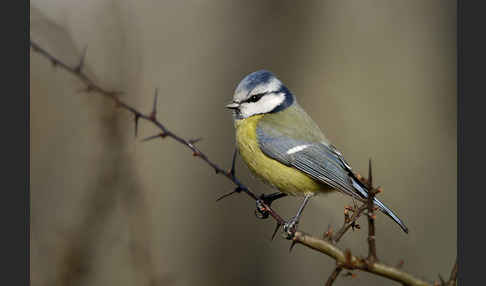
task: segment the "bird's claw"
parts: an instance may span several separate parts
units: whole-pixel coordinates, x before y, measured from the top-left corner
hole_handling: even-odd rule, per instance
[[[280,193],[276,193],[268,195],[262,194],[256,202],[256,208],[255,213],[256,217],[260,218],[261,219],[265,219],[269,217],[270,213],[266,206],[270,207],[273,202],[274,201],[287,195],[284,194],[279,192]]]
[[[294,217],[291,219],[283,225],[283,229],[286,234],[288,239],[292,238],[294,235],[296,231],[296,228],[299,222],[297,218],[295,217]]]
[[[265,201],[260,199],[256,201],[256,205],[255,216],[260,219],[265,219],[269,217],[269,212],[265,206],[264,205]]]

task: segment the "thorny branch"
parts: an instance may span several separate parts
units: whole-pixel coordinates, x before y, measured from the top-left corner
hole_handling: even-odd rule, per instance
[[[374,189],[372,179],[372,175],[371,158],[369,161],[369,170],[367,186],[369,191],[369,194],[367,202],[367,206],[368,214],[367,212],[368,222],[368,235],[369,253],[367,259],[369,263],[373,263],[378,260],[376,252],[375,229],[375,225],[374,221],[376,217],[374,213],[374,200],[375,196],[378,191]]]
[[[326,282],[325,286],[331,286],[337,278],[340,273],[342,270],[343,269],[342,266],[338,265],[333,271]]]
[[[193,156],[198,157],[210,166],[216,173],[224,176],[233,182],[236,186],[234,193],[244,192],[255,200],[259,200],[257,196],[253,193],[243,184],[239,180],[234,174],[234,164],[230,171],[225,170],[212,161],[202,152],[195,145],[199,139],[193,140],[183,138],[172,132],[156,118],[157,112],[156,108],[158,95],[157,89],[155,93],[153,109],[149,114],[142,113],[119,98],[120,92],[106,90],[98,85],[83,72],[84,55],[79,65],[73,68],[66,64],[56,57],[52,55],[31,40],[30,44],[32,49],[50,60],[54,67],[60,67],[77,77],[86,84],[85,92],[95,92],[114,101],[117,107],[127,110],[134,115],[135,129],[137,133],[138,125],[140,119],[150,122],[158,128],[161,132],[157,134],[144,139],[146,141],[158,138],[169,138],[174,140],[185,146],[192,151]],[[269,206],[262,202],[261,205],[277,222],[284,223],[284,220]]]
[[[440,274],[439,273],[439,278],[440,282],[436,281],[434,284],[434,286],[454,286],[457,284],[457,280],[458,266],[457,258],[456,257],[456,261],[451,271],[450,278],[446,281],[444,280]]]
[[[360,207],[355,206],[353,207],[346,207],[345,210],[345,219],[344,224],[341,229],[337,232],[335,236],[330,239],[332,239],[331,241],[335,243],[339,242],[339,241],[346,232],[351,228],[355,228],[359,229],[360,227],[356,222],[357,220],[367,208],[367,205],[364,204]],[[350,211],[354,212],[353,213],[353,214],[350,218],[348,213]]]
[[[371,163],[370,159],[368,180],[357,175],[358,179],[367,184],[371,192],[368,201],[361,206],[347,207],[345,211],[345,222],[339,231],[333,236],[330,228],[324,238],[320,239],[298,231],[292,237],[287,238],[292,240],[290,250],[297,244],[301,244],[307,247],[320,252],[336,260],[337,265],[325,284],[331,286],[343,269],[352,270],[360,270],[378,275],[401,283],[405,285],[433,285],[396,268],[377,262],[374,223],[375,216],[374,211],[373,198],[381,189],[374,189],[372,184]],[[191,151],[194,156],[202,160],[218,174],[227,178],[236,186],[233,191],[222,196],[218,200],[233,194],[243,192],[257,202],[257,212],[264,218],[271,216],[277,223],[274,235],[285,220],[274,210],[246,187],[235,175],[235,169],[236,149],[233,155],[231,170],[226,170],[209,159],[195,144],[202,139],[186,139],[174,133],[157,119],[157,110],[158,90],[155,91],[153,108],[150,113],[146,114],[131,106],[119,98],[121,92],[106,90],[96,83],[83,72],[86,52],[86,47],[78,65],[73,68],[41,47],[37,43],[30,41],[30,45],[33,51],[38,53],[50,61],[54,67],[59,67],[75,76],[85,84],[84,92],[90,93],[94,92],[113,101],[119,107],[133,114],[135,126],[135,136],[137,136],[139,119],[150,122],[159,129],[161,133],[142,139],[146,141],[161,138],[169,138],[183,145]],[[366,259],[353,256],[349,250],[344,252],[335,245],[350,228],[359,228],[355,221],[367,210],[369,231],[368,236],[369,254]],[[457,260],[449,279],[445,285],[455,285],[457,277]],[[352,211],[353,215],[349,217],[348,211]]]
[[[448,281],[448,285],[453,286],[455,286],[457,281],[458,268],[458,264],[457,259],[456,257],[456,261],[451,272],[450,277]]]
[[[301,244],[307,247],[320,252],[332,258],[345,269],[352,270],[359,270],[375,274],[401,283],[405,285],[427,285],[431,286],[431,284],[413,276],[410,274],[391,266],[376,262],[369,264],[365,259],[354,256],[348,251],[343,251],[334,245],[326,241],[309,235],[302,232],[296,232],[293,239],[297,244]]]

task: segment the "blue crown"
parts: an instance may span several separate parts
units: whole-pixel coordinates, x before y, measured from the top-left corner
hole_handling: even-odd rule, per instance
[[[240,82],[236,89],[237,92],[244,91],[250,91],[260,84],[264,84],[269,82],[271,79],[275,78],[275,76],[272,72],[265,70],[259,70],[248,75]]]

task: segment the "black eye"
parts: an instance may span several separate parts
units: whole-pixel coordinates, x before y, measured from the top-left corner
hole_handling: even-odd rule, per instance
[[[247,98],[247,102],[256,102],[264,95],[266,94],[262,93],[261,94],[257,94],[253,95],[248,99]]]

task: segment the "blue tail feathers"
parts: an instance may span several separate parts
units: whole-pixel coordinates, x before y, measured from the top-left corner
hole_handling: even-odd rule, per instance
[[[396,214],[382,203],[382,202],[375,198],[374,199],[374,204],[385,214],[394,220],[402,229],[405,233],[408,233],[408,228]],[[352,181],[353,181],[353,185],[357,191],[360,196],[364,198],[368,198],[368,192],[364,186],[358,181],[353,178]]]
[[[374,198],[374,202],[377,207],[385,214],[394,220],[402,229],[405,233],[408,233],[408,229],[407,227],[397,215],[387,207],[380,201],[378,199]]]

